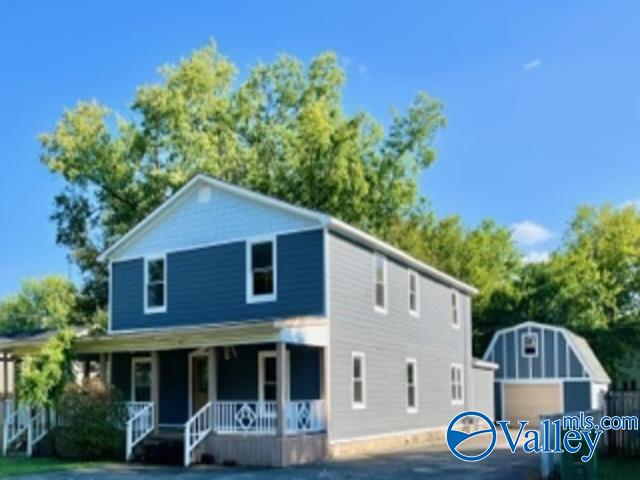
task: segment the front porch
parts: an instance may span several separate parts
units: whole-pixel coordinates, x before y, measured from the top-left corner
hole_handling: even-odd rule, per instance
[[[126,426],[126,458],[131,461],[144,446],[170,432],[173,438],[182,438],[182,462],[185,466],[202,460],[243,465],[279,466],[318,460],[326,455],[326,431],[327,405],[325,400],[326,336],[322,334],[323,323],[314,322],[311,329],[298,322],[265,328],[265,324],[229,329],[217,328],[205,331],[140,333],[81,338],[76,342],[77,356],[75,372],[81,378],[100,377],[119,392],[129,411]],[[23,413],[5,424],[5,435],[12,439],[18,428],[28,431],[34,420]],[[30,346],[23,345],[13,352],[18,356]]]

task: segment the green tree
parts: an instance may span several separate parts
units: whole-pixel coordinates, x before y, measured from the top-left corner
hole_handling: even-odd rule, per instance
[[[70,248],[72,258],[84,275],[84,293],[94,301],[84,307],[91,311],[106,304],[106,268],[97,261],[97,255],[197,173],[204,173],[299,205],[327,212],[385,238],[389,236],[388,226],[415,208],[419,197],[417,180],[419,172],[434,162],[435,154],[432,144],[435,134],[445,124],[441,103],[420,92],[404,114],[394,113],[387,132],[366,112],[346,113],[342,103],[342,91],[346,78],[333,53],[324,53],[313,59],[307,67],[291,56],[280,56],[272,64],[257,64],[243,81],[238,80],[236,67],[211,44],[178,63],[161,69],[162,82],[137,88],[130,114],[120,117],[96,102],[82,103],[65,112],[53,131],[41,136],[42,163],[65,180],[66,186],[56,198],[53,218],[57,225],[57,242]]]
[[[0,302],[0,333],[17,333],[52,328],[58,328],[77,323],[80,320],[77,313],[78,295],[76,288],[73,283],[63,277],[57,276],[50,276],[40,279],[23,280],[20,292],[6,298]]]

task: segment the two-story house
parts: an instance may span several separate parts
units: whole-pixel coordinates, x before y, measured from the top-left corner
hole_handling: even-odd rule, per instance
[[[100,256],[109,266],[109,323],[107,336],[78,338],[77,347],[89,364],[87,370],[99,372],[132,402],[127,435],[129,453],[149,435],[173,429],[183,436],[185,465],[207,452],[217,462],[269,465],[287,465],[355,451],[440,437],[449,422],[458,412],[480,405],[492,412],[492,382],[491,365],[471,360],[471,298],[476,289],[335,218],[200,175],[191,181]]]

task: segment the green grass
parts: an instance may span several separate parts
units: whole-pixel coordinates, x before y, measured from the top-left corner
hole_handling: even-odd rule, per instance
[[[66,471],[84,468],[94,468],[100,466],[100,463],[84,462],[69,462],[53,458],[36,458],[14,457],[0,457],[0,479],[9,476],[33,474],[38,474],[48,472],[55,472]]]
[[[602,458],[598,460],[598,477],[607,480],[612,479],[619,480],[638,479],[640,475],[640,459],[619,457],[620,458]]]

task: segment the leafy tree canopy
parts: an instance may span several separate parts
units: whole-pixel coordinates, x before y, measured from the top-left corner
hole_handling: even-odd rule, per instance
[[[78,293],[73,283],[63,277],[55,276],[50,276],[39,279],[23,280],[20,292],[0,301],[0,333],[17,333],[42,329],[59,328],[79,322],[77,307],[78,303]]]
[[[81,103],[65,112],[53,131],[40,136],[43,163],[67,182],[63,191],[56,197],[53,218],[57,225],[57,242],[70,248],[72,257],[84,275],[84,291],[93,301],[88,310],[106,304],[106,272],[96,256],[198,172],[207,174],[306,207],[324,211],[385,238],[392,220],[401,218],[415,208],[418,196],[417,174],[435,160],[432,142],[436,133],[445,123],[441,103],[420,92],[404,114],[394,113],[387,131],[366,112],[347,113],[342,106],[342,91],[346,78],[333,53],[320,54],[306,66],[295,58],[283,55],[270,64],[257,64],[243,81],[238,80],[236,67],[212,43],[179,63],[161,68],[162,82],[137,89],[130,113],[121,117],[96,102]]]

